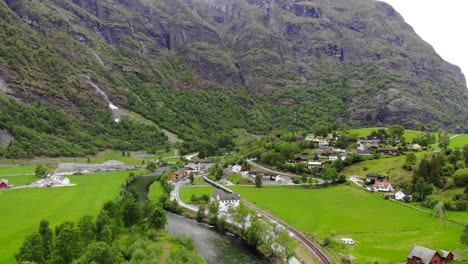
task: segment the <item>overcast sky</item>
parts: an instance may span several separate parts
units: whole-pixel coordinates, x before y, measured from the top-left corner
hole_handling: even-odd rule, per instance
[[[447,61],[460,67],[464,73],[466,78],[468,78],[468,12],[468,0],[380,0],[391,4],[415,30],[419,36],[432,45],[439,55],[440,55]]]

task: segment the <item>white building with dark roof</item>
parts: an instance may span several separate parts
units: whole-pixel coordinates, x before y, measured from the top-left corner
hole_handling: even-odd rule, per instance
[[[218,189],[211,197],[212,201],[214,201],[218,202],[219,206],[219,210],[222,212],[227,212],[229,208],[236,208],[239,204],[240,200],[240,196],[239,194],[234,192],[230,193],[220,189]]]

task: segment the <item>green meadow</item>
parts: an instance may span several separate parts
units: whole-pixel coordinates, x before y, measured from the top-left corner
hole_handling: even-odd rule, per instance
[[[117,197],[123,184],[128,176],[129,171],[121,171],[123,172],[102,173],[98,173],[86,175],[78,175],[69,177],[72,183],[76,183],[78,185],[73,187],[49,188],[17,189],[0,191],[0,209],[1,213],[0,224],[3,228],[2,234],[0,238],[0,263],[14,263],[14,254],[20,246],[25,236],[37,230],[40,221],[43,219],[49,220],[52,227],[56,226],[66,220],[76,221],[84,215],[91,215],[95,216],[105,202]]]
[[[348,176],[354,175],[358,175],[362,177],[369,173],[377,173],[387,175],[393,180],[402,179],[409,179],[413,176],[413,171],[407,171],[402,167],[406,160],[406,155],[399,156],[395,156],[387,157],[384,156],[379,159],[369,160],[357,163],[347,167],[346,166],[342,173]],[[415,152],[416,157],[418,162],[425,156],[432,153],[428,151],[422,151],[420,152]]]
[[[370,135],[372,131],[376,131],[380,129],[387,129],[384,127],[373,127],[371,128],[367,128],[353,129],[349,130],[349,133],[353,134],[357,134],[360,137],[365,137]],[[403,136],[404,136],[407,142],[411,142],[414,138],[426,134],[426,132],[421,132],[423,131],[405,129],[405,132]]]
[[[7,179],[9,185],[24,185],[37,181],[39,178],[34,175],[27,175],[23,176],[16,176],[0,177],[3,179]]]
[[[430,215],[382,198],[376,195],[353,186],[338,186],[322,189],[310,189],[299,187],[263,187],[259,189],[252,187],[230,187],[240,193],[241,197],[272,213],[312,237],[321,240],[329,235],[334,241],[332,249],[340,254],[348,254],[356,257],[355,263],[395,263],[405,261],[407,255],[415,244],[436,248],[441,248],[456,251],[468,248],[458,241],[463,228],[462,226],[451,222],[446,222],[447,227],[438,219],[434,218]],[[340,243],[339,239],[345,237],[353,238],[357,243],[353,246],[346,246]],[[460,217],[468,224],[468,212]]]
[[[3,166],[1,167],[0,168],[0,177],[12,175],[25,175],[34,174],[36,166]]]
[[[191,200],[192,195],[195,195],[196,197],[200,197],[205,194],[209,196],[211,196],[215,191],[216,193],[216,189],[212,187],[185,187],[179,189],[179,193],[180,199],[184,202],[189,204],[192,203]]]
[[[468,145],[468,134],[462,134],[450,140],[449,148],[462,147],[465,145]]]

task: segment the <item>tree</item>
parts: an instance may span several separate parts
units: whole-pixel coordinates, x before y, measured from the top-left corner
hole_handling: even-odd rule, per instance
[[[234,209],[234,213],[233,218],[234,222],[235,222],[240,225],[242,231],[244,232],[246,228],[246,224],[248,220],[249,210],[245,205],[243,202],[240,202],[238,206]]]
[[[259,174],[258,173],[255,177],[255,185],[257,188],[261,188],[262,186],[262,176]]]
[[[216,219],[217,219],[219,211],[219,204],[217,200],[213,200],[209,205],[209,206],[208,210],[211,218]]]
[[[291,237],[289,237],[288,232],[287,232],[283,230],[277,234],[277,242],[279,247],[277,251],[278,251],[280,256],[282,256],[286,261],[286,263],[289,263],[289,261],[294,255],[294,244],[292,241]]]
[[[103,242],[95,242],[90,244],[86,253],[76,262],[79,264],[95,263],[104,264],[108,264],[121,263],[125,261],[117,251],[112,249],[109,245]]]
[[[124,200],[123,209],[123,220],[125,227],[127,227],[131,228],[132,233],[133,232],[133,228],[132,227],[140,221],[142,214],[141,208],[136,200],[131,198],[127,198]]]
[[[45,263],[43,243],[41,235],[38,233],[33,233],[33,234],[26,236],[25,240],[19,250],[15,255],[15,257],[18,263],[26,262],[27,261],[39,264]]]
[[[83,243],[84,248],[86,249],[91,242],[92,241],[96,239],[96,226],[93,220],[93,216],[84,216],[79,220],[78,224],[78,228],[80,233],[80,238]]]
[[[157,230],[160,230],[164,228],[167,223],[166,213],[165,212],[161,207],[157,206],[153,209],[153,210],[149,216],[148,220],[149,226]]]
[[[460,238],[461,242],[462,243],[466,245],[468,245],[468,225],[465,225],[465,227],[462,233]]]
[[[462,187],[467,186],[468,182],[468,169],[459,169],[453,174],[453,178],[456,186]]]
[[[197,217],[196,217],[198,222],[201,222],[205,216],[205,205],[203,204],[201,204],[198,209],[197,213]]]
[[[462,147],[464,159],[465,160],[465,164],[467,164],[468,166],[468,144],[467,144]]]
[[[101,233],[104,227],[104,226],[108,225],[109,227],[112,223],[112,221],[107,212],[108,211],[102,210],[101,210],[97,217],[95,225],[96,225],[96,234],[99,236]]]
[[[331,166],[325,166],[322,173],[322,178],[324,181],[328,181],[335,182],[337,179],[339,175],[335,167]]]
[[[55,241],[54,246],[51,257],[51,262],[55,264],[62,264],[72,263],[74,259],[76,259],[81,251],[80,235],[78,230],[74,228],[72,223],[65,222],[57,229],[58,231]]]
[[[46,176],[48,169],[42,165],[38,165],[37,167],[36,165],[35,171],[35,175],[40,178],[42,179],[43,178]]]
[[[393,138],[402,138],[403,135],[405,131],[404,127],[400,125],[391,125],[387,130],[388,135]]]
[[[263,223],[260,219],[256,219],[248,228],[246,231],[247,243],[253,247],[257,247],[261,244],[262,240],[265,235],[265,228]]]
[[[53,232],[51,228],[49,226],[49,222],[43,219],[40,223],[39,230],[39,234],[41,235],[43,247],[44,259],[47,260],[50,258],[50,255],[52,251],[53,241]]]
[[[444,133],[440,138],[439,141],[439,145],[443,150],[447,149],[450,143],[450,139],[448,135],[446,134],[448,133]]]
[[[344,165],[342,160],[340,159],[342,158],[338,158],[333,164],[337,172],[341,172],[344,168]]]
[[[111,245],[114,239],[114,236],[111,225],[109,224],[107,224],[103,226],[102,229],[97,238],[98,241],[104,242],[110,245]]]
[[[194,174],[195,173],[191,172],[189,174],[189,179],[191,184],[193,185],[194,183],[194,178],[195,180],[194,175]]]
[[[417,160],[417,159],[416,155],[412,152],[411,152],[407,154],[406,157],[406,162],[413,165],[416,164]]]

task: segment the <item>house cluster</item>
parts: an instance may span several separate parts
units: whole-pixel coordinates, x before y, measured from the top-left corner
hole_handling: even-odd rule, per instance
[[[393,184],[391,184],[388,180],[388,176],[375,173],[368,173],[365,179],[363,179],[364,183],[364,187],[368,190],[372,192],[393,192],[395,189]]]
[[[454,255],[451,251],[441,250],[437,251],[427,248],[416,245],[415,244],[412,250],[407,257],[407,264],[441,264],[448,263],[454,261]]]
[[[9,187],[8,182],[8,180],[6,179],[1,179],[0,182],[0,189],[7,189]]]
[[[374,154],[375,153],[379,153],[382,155],[395,155],[399,154],[399,152],[398,148],[394,147],[390,147],[382,148],[380,146],[383,141],[381,137],[379,136],[369,136],[364,139],[361,139],[357,141],[357,146],[356,153],[365,156],[370,156]],[[399,139],[391,139],[390,141],[397,143],[401,142],[400,141]]]
[[[226,212],[231,208],[236,208],[239,204],[240,200],[240,196],[238,193],[234,192],[228,192],[224,190],[220,189],[218,189],[213,195],[212,193],[211,200],[219,203],[219,210],[222,212]]]
[[[198,174],[206,172],[209,168],[211,168],[213,164],[211,163],[203,163],[198,162],[194,163],[189,163],[185,165],[184,166],[184,167],[177,170],[173,172],[169,175],[169,179],[172,180],[182,180],[192,172],[195,174]]]

